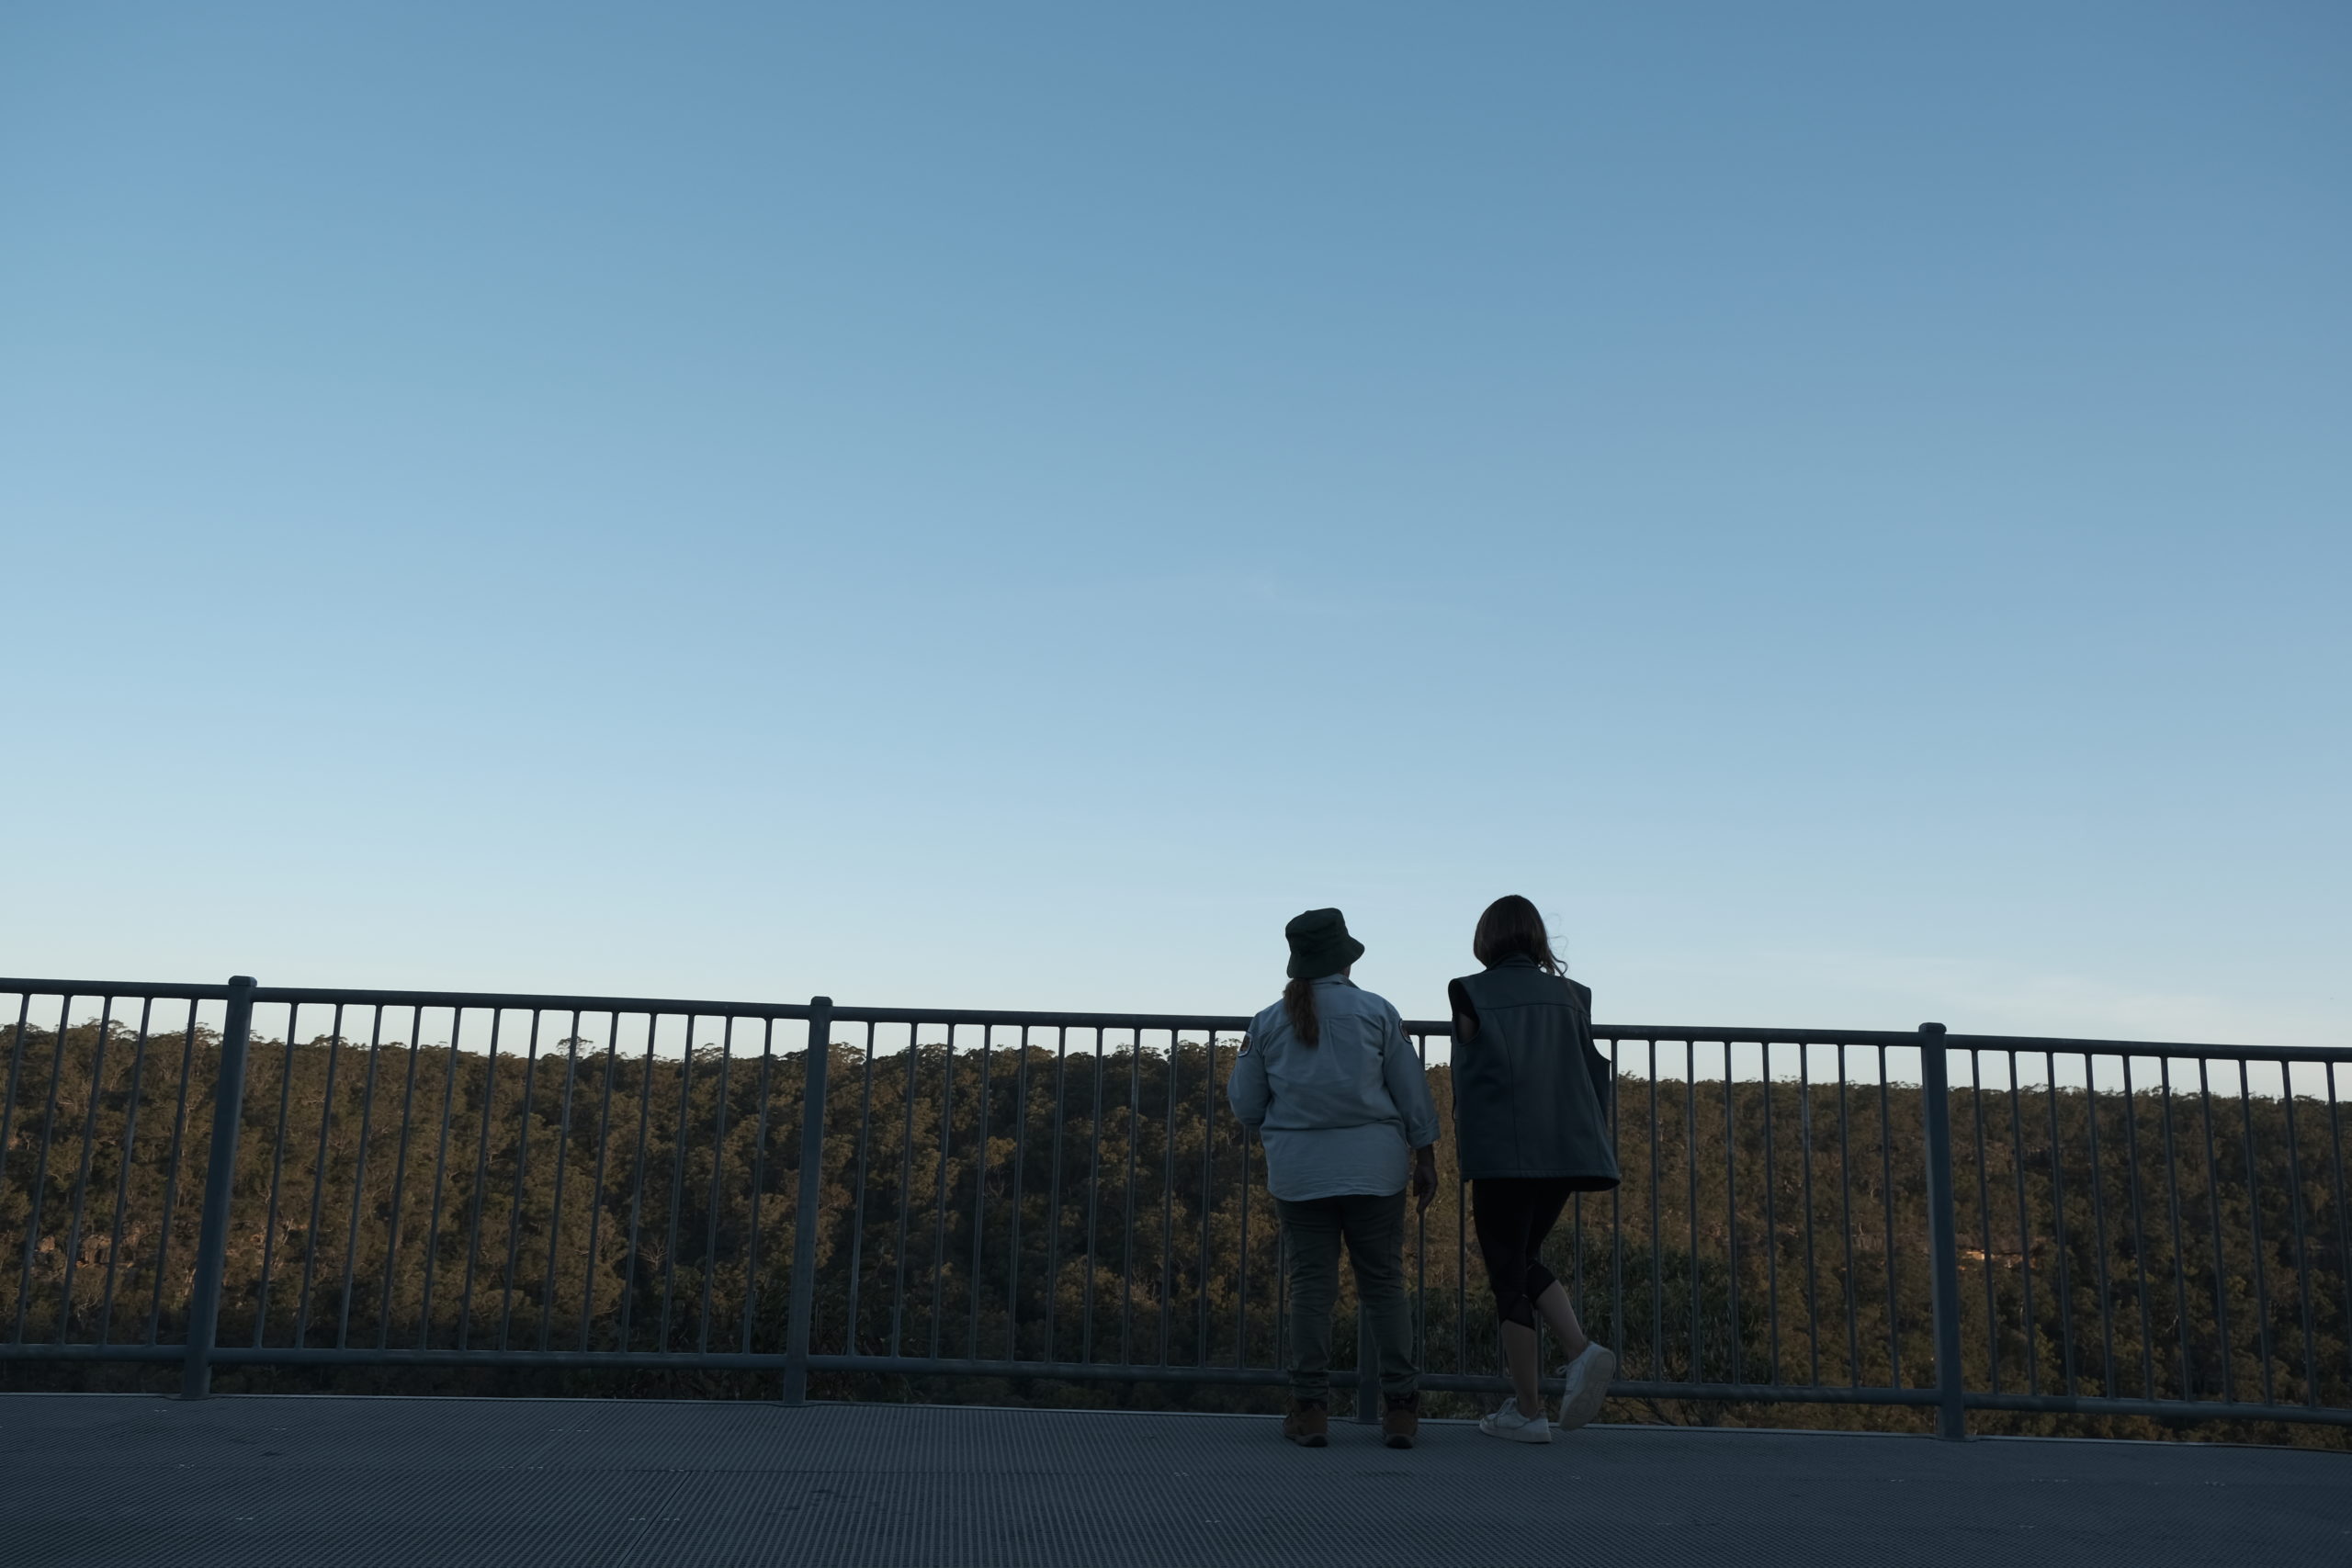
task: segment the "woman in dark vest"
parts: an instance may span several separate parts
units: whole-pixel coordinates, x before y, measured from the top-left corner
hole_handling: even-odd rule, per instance
[[[1592,1043],[1589,989],[1564,976],[1539,911],[1524,897],[1510,895],[1491,904],[1477,922],[1472,946],[1484,972],[1450,982],[1453,1032],[1452,1068],[1459,1168],[1470,1183],[1476,1235],[1491,1283],[1513,1396],[1480,1424],[1487,1435],[1520,1442],[1550,1442],[1551,1435],[1538,1385],[1536,1318],[1541,1314],[1569,1357],[1558,1427],[1574,1430],[1596,1415],[1617,1367],[1615,1354],[1588,1339],[1564,1286],[1539,1260],[1540,1248],[1573,1192],[1615,1189],[1620,1181],[1609,1117],[1613,1069]]]

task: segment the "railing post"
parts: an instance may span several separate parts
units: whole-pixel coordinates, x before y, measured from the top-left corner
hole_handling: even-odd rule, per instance
[[[1938,1438],[1956,1441],[1966,1436],[1957,1248],[1957,1224],[1951,1142],[1949,1078],[1943,1024],[1929,1022],[1919,1026],[1923,1077],[1923,1117],[1925,1121],[1932,1301],[1938,1395]]]
[[[821,1168],[832,1000],[823,996],[813,998],[809,1005],[799,1173],[783,1404],[797,1406],[805,1402],[814,1301],[818,1215],[821,1189]]]
[[[210,1358],[216,1343],[248,1049],[254,979],[249,976],[230,978],[216,1089],[216,1098],[190,1304],[181,1395],[185,1400],[209,1397]]]

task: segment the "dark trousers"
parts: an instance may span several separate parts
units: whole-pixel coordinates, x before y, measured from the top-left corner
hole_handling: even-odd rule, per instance
[[[1418,1370],[1412,1352],[1412,1325],[1402,1258],[1406,1193],[1382,1196],[1347,1195],[1303,1201],[1276,1200],[1287,1252],[1292,1383],[1295,1399],[1328,1401],[1333,1329],[1332,1317],[1338,1292],[1340,1249],[1344,1238],[1360,1297],[1371,1321],[1383,1393],[1408,1394],[1417,1388]]]
[[[1475,1228],[1500,1320],[1531,1327],[1536,1323],[1532,1303],[1557,1280],[1538,1259],[1540,1249],[1575,1189],[1567,1179],[1474,1179],[1471,1185]]]

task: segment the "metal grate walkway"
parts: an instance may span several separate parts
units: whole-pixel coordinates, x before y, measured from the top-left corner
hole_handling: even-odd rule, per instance
[[[2338,1564],[2352,1560],[2352,1456],[2208,1446],[1989,1439],[1957,1445],[1909,1438],[1595,1427],[1547,1448],[1506,1447],[1464,1424],[1431,1423],[1415,1451],[1386,1450],[1370,1430],[1344,1425],[1320,1453],[1282,1444],[1268,1418],[905,1406],[252,1396],[190,1404],[139,1396],[0,1394],[0,1562],[13,1568],[108,1564],[286,1568],[587,1565],[939,1565],[943,1568],[1445,1568],[1450,1565],[1783,1563],[1883,1565]]]

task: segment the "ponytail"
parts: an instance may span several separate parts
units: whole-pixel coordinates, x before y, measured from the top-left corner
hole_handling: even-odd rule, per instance
[[[1291,1028],[1302,1043],[1312,1048],[1319,1043],[1319,1023],[1313,994],[1313,982],[1307,979],[1293,978],[1284,987],[1283,1000]]]

